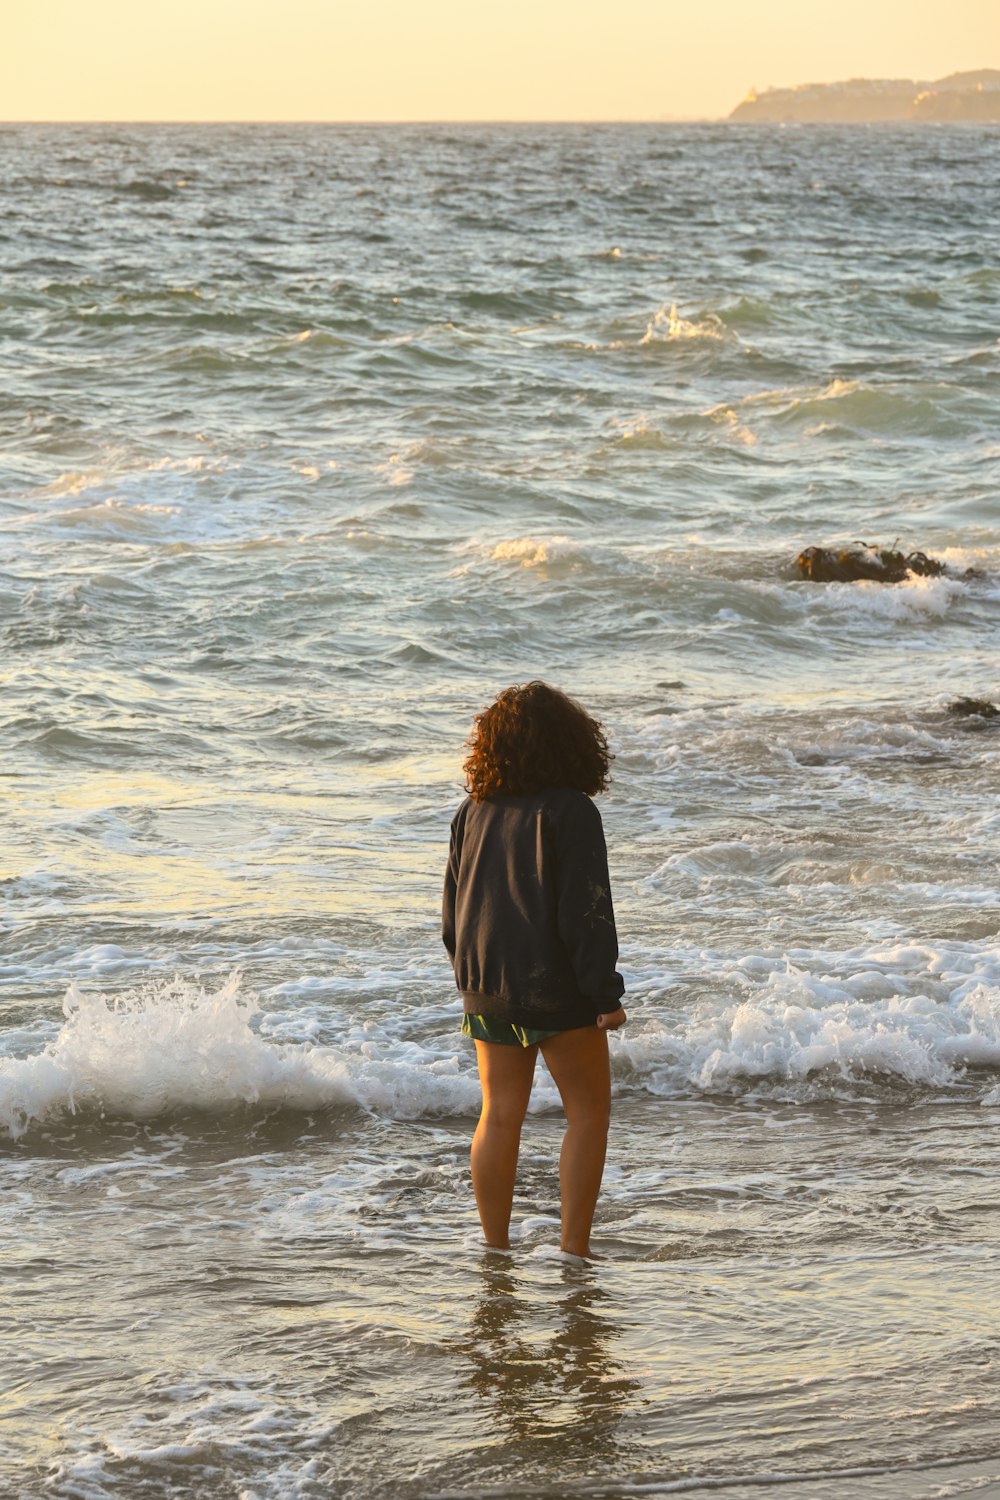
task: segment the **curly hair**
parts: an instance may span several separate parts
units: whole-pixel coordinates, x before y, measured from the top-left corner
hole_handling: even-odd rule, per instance
[[[467,792],[477,803],[501,795],[514,795],[556,788],[573,788],[591,796],[607,788],[612,757],[602,725],[571,698],[541,680],[505,688],[491,705],[475,716],[468,743],[469,755],[463,766]]]

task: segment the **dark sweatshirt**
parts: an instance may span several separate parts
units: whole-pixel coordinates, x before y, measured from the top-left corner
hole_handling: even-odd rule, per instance
[[[465,1010],[539,1029],[566,1029],[593,1024],[598,1013],[618,1010],[625,983],[616,970],[618,948],[601,815],[589,797],[572,789],[553,789],[537,793],[463,802],[453,820],[443,903],[442,937],[452,960]]]

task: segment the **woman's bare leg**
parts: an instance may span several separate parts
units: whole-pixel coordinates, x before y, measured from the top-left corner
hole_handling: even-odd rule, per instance
[[[560,1179],[562,1206],[562,1250],[583,1257],[590,1256],[590,1232],[604,1169],[610,1114],[610,1067],[606,1032],[595,1025],[558,1033],[541,1044],[542,1056],[559,1090],[568,1122],[560,1158]]]
[[[475,1040],[483,1099],[481,1115],[472,1141],[471,1160],[473,1187],[486,1242],[497,1248],[509,1248],[509,1229],[521,1130],[530,1095],[538,1049]]]

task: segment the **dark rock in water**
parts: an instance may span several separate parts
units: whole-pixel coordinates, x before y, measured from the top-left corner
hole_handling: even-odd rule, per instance
[[[963,716],[978,716],[984,718],[1000,717],[1000,709],[988,700],[979,700],[968,698],[961,698],[947,705],[947,712],[952,715]]]
[[[802,578],[820,582],[845,582],[867,580],[890,584],[902,582],[911,575],[938,576],[946,571],[945,564],[919,551],[904,554],[892,548],[877,549],[859,541],[853,548],[839,552],[819,547],[808,547],[796,559]]]

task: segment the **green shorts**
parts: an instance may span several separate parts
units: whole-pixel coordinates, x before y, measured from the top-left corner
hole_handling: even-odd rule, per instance
[[[559,1030],[540,1030],[524,1027],[511,1022],[476,1014],[466,1013],[463,1018],[461,1030],[464,1035],[483,1041],[508,1045],[518,1045],[525,1048],[538,1044],[559,1033]]]

